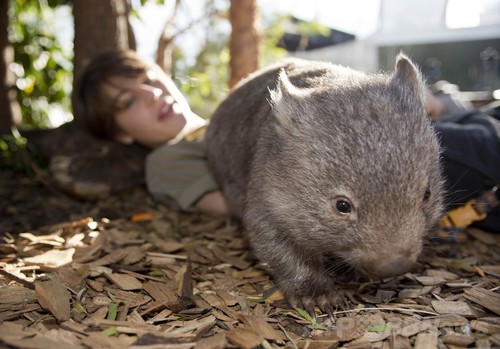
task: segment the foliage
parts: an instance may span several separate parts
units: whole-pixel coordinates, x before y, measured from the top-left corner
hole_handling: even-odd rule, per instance
[[[213,112],[222,99],[227,95],[228,91],[227,83],[229,76],[228,70],[229,60],[229,50],[225,41],[217,41],[209,40],[198,54],[196,58],[196,64],[192,66],[183,65],[183,53],[178,47],[175,52],[174,75],[175,80],[179,83],[181,91],[186,95],[193,111],[203,117],[208,118]]]
[[[326,330],[324,329],[326,329],[323,325],[319,324],[315,318],[316,317],[311,316],[307,311],[303,309],[298,307],[294,307],[294,310],[307,321],[310,322],[311,326],[316,329]]]
[[[206,35],[205,42],[196,57],[196,63],[192,66],[186,65],[186,56],[181,47],[177,46],[175,52],[173,62],[173,74],[181,89],[187,97],[193,111],[203,117],[208,118],[219,104],[227,95],[229,91],[227,84],[229,77],[228,69],[230,56],[228,47],[229,31],[225,30],[221,22],[228,22],[224,16],[211,16],[211,20],[205,29]],[[287,15],[278,16],[274,15],[264,16],[264,13],[260,13],[263,25],[260,29],[262,37],[259,61],[261,66],[271,63],[283,58],[287,55],[287,51],[279,46],[278,43],[285,33],[286,24],[291,21],[291,17]],[[307,36],[319,34],[324,35],[329,35],[330,29],[316,22],[302,22],[299,26],[299,32]]]
[[[329,36],[331,31],[331,29],[317,22],[309,22],[299,21],[298,23],[299,31],[302,35],[309,36],[318,35]]]
[[[287,54],[286,50],[278,46],[280,40],[285,33],[285,24],[290,20],[290,16],[278,16],[280,17],[273,16],[267,17],[263,16],[263,28],[262,32],[264,33],[262,40],[261,55],[260,59],[261,65],[265,65],[274,62],[279,59],[284,58]]]
[[[195,65],[186,65],[187,57],[181,47],[177,46],[174,52],[173,74],[175,79],[186,96],[194,112],[205,118],[209,118],[215,109],[227,95],[229,91],[228,87],[229,73],[228,69],[230,57],[229,49],[227,44],[229,39],[229,30],[223,25],[227,23],[227,18],[223,16],[213,16],[204,31],[206,35],[205,42],[196,56]],[[264,27],[260,29],[263,36],[262,41],[260,63],[264,65],[282,58],[286,55],[286,51],[277,45],[284,32],[282,24],[289,18],[285,16],[277,18],[273,17],[265,21]]]
[[[154,2],[155,4],[159,5],[163,5],[165,4],[165,0],[139,0],[139,2],[140,6],[144,6],[148,3]],[[135,7],[133,5],[130,9],[130,15],[138,19],[141,19],[141,17],[139,13]]]
[[[187,97],[193,111],[204,118],[208,118],[213,112],[222,99],[228,94],[227,81],[228,72],[226,68],[220,65],[209,65],[205,71],[196,71],[193,69],[189,69],[188,75],[183,78],[184,82],[181,85],[181,89]],[[226,60],[229,55],[227,48],[224,48],[220,55],[221,57],[221,61]]]
[[[23,128],[44,128],[52,125],[49,116],[53,116],[57,108],[67,113],[71,110],[70,97],[72,85],[72,46],[65,46],[56,32],[54,24],[56,12],[63,6],[69,7],[69,0],[10,0],[10,18],[9,39],[15,50],[15,63],[12,68],[16,76],[16,85],[23,118]],[[193,36],[193,31],[189,30],[179,35],[174,43],[175,47],[173,57],[172,75],[187,98],[194,112],[207,119],[229,91],[227,85],[229,77],[228,67],[230,58],[228,46],[229,31],[226,12],[229,1],[206,0],[205,5],[205,13],[211,14],[207,19],[197,24],[198,30],[204,33],[204,38],[194,60],[189,59],[187,50],[177,43],[189,36]],[[260,60],[262,66],[285,56],[287,51],[278,47],[278,43],[284,32],[284,24],[290,17],[280,17],[271,16],[263,19],[261,55]],[[312,25],[301,29],[308,33],[322,31],[321,27]],[[140,0],[140,6],[153,2],[160,5],[165,4],[165,0]],[[137,16],[137,8],[133,8],[131,14]]]
[[[16,172],[22,172],[32,177],[35,174],[33,169],[34,161],[40,161],[39,157],[31,143],[28,143],[26,138],[23,137],[18,134],[14,135],[7,134],[0,136],[0,168],[10,169]]]
[[[160,5],[162,5],[166,2],[163,0],[150,0],[153,1],[157,4]],[[149,0],[140,0],[141,7],[142,6],[143,6],[147,3],[151,1]]]
[[[229,57],[228,41],[230,32],[226,15],[228,8],[229,0],[206,0],[198,6],[203,6],[202,17],[194,19],[188,7],[181,5],[178,15],[184,17],[184,23],[171,34],[175,39],[173,43],[171,75],[187,99],[193,111],[203,117],[208,118],[228,92],[227,84],[229,77],[228,71]]]
[[[9,15],[10,22],[9,33],[9,40],[15,51],[15,62],[12,67],[16,78],[17,92],[23,119],[23,128],[44,128],[51,125],[50,116],[58,112],[70,110],[70,96],[72,77],[72,47],[64,47],[56,33],[55,24],[56,10],[67,4],[68,0],[10,0]]]

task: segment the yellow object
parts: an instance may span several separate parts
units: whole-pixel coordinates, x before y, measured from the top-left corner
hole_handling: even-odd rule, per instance
[[[476,200],[473,199],[469,201],[464,205],[451,210],[447,214],[441,218],[440,222],[440,226],[446,228],[464,228],[477,221],[485,219],[487,215],[485,211],[477,208],[481,207],[477,205]]]

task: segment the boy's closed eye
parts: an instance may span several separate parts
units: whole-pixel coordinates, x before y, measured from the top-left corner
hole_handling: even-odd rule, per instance
[[[129,92],[123,92],[117,99],[115,103],[115,106],[116,110],[121,111],[126,110],[132,106],[136,99],[133,93]]]

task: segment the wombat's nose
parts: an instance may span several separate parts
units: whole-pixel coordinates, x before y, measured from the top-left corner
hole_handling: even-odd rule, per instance
[[[380,279],[401,275],[411,270],[415,267],[415,262],[408,258],[402,257],[396,257],[392,258],[387,258],[382,260],[374,261],[370,263],[365,265],[365,269],[368,275],[375,278]]]

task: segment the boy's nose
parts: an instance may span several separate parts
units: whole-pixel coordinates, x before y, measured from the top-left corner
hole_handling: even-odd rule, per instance
[[[151,102],[156,101],[163,93],[163,92],[160,88],[146,85],[142,85],[141,88],[140,88],[144,95],[150,103]]]

